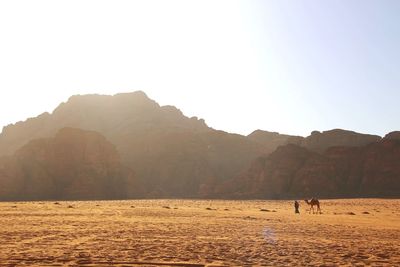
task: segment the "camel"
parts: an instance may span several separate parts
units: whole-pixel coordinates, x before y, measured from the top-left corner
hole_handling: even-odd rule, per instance
[[[313,215],[315,213],[314,208],[314,206],[317,206],[317,211],[315,212],[322,214],[320,207],[320,203],[318,199],[314,198],[313,197],[310,201],[306,199],[305,202],[309,205],[310,205],[309,213],[311,213],[311,209],[313,211]]]

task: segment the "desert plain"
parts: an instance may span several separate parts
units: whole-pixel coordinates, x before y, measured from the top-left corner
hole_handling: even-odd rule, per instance
[[[337,200],[321,200],[322,214],[309,214],[307,204],[301,201],[300,214],[294,214],[293,201],[233,201],[211,200],[138,200],[118,201],[0,202],[0,266],[400,266],[400,200],[370,199],[339,199]]]

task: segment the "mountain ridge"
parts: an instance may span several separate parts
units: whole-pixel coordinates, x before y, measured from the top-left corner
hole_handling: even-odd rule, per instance
[[[114,145],[123,165],[135,171],[135,183],[141,190],[133,190],[125,196],[129,198],[168,197],[220,197],[227,192],[221,191],[221,186],[227,185],[233,181],[240,181],[237,177],[244,173],[261,157],[267,157],[277,151],[286,151],[288,158],[292,152],[281,147],[294,145],[323,157],[331,148],[340,146],[356,148],[378,143],[385,139],[398,139],[400,134],[396,132],[388,133],[384,138],[375,135],[363,134],[348,130],[336,129],[320,132],[315,130],[308,137],[286,135],[257,129],[247,136],[216,130],[208,126],[203,119],[186,117],[178,108],[169,105],[161,106],[142,91],[118,94],[112,96],[95,94],[71,96],[67,101],[62,103],[51,113],[43,113],[36,117],[4,127],[0,137],[0,156],[10,155],[33,140],[54,137],[61,128],[69,127],[96,132]],[[277,166],[282,163],[285,167],[284,161],[273,161]],[[289,165],[280,171],[290,172]],[[278,192],[268,197],[279,196]]]

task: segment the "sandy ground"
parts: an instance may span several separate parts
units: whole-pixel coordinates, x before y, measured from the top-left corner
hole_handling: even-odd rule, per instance
[[[400,266],[400,200],[358,199],[354,200],[321,200],[322,214],[309,214],[304,211],[308,207],[303,201],[300,215],[294,214],[292,201],[218,201],[174,200],[108,201],[78,202],[6,202],[0,203],[0,266],[183,266],[222,266],[243,265],[282,266]]]

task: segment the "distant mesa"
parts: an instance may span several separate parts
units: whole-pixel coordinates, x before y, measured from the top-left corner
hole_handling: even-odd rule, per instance
[[[380,136],[356,133],[356,132],[339,129],[335,129],[322,132],[316,131],[312,131],[311,135],[307,137],[285,135],[274,132],[272,132],[257,130],[250,134],[248,137],[253,140],[268,147],[268,152],[272,152],[281,145],[293,144],[304,147],[315,152],[323,152],[330,147],[339,146],[362,146],[376,142],[380,140]]]
[[[356,133],[356,132],[339,129],[335,129],[323,132],[313,131],[311,135],[305,138],[301,145],[306,148],[317,152],[323,152],[327,149],[334,146],[351,146],[355,147],[358,146],[362,146],[376,142],[382,138],[380,136],[365,134]]]

